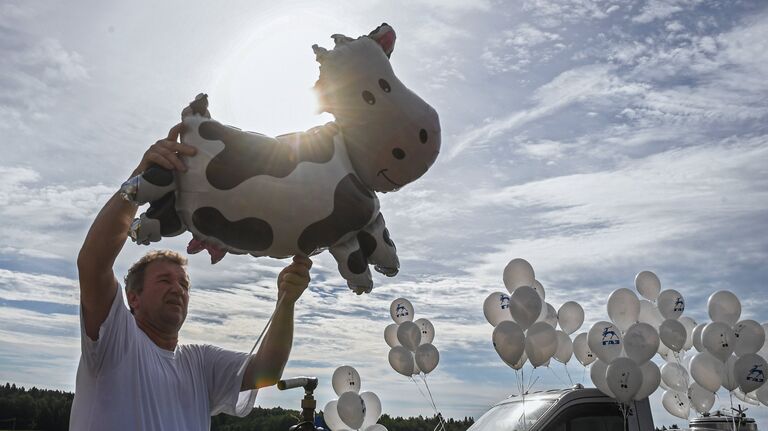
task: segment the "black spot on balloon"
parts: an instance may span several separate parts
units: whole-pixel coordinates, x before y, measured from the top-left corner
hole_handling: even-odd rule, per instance
[[[159,186],[167,186],[171,184],[174,180],[174,176],[172,171],[157,165],[153,165],[144,172],[142,174],[143,179],[154,185]]]
[[[395,245],[393,241],[391,240],[389,231],[385,228],[383,232],[383,238],[384,240],[389,246],[394,247],[395,247]]]
[[[232,221],[226,219],[220,211],[211,207],[201,207],[193,212],[192,221],[197,230],[204,235],[216,238],[230,246],[241,249],[254,251],[265,250],[271,246],[273,241],[273,232],[271,226],[266,221],[253,217]]]
[[[151,203],[150,207],[146,212],[147,217],[160,221],[160,232],[163,237],[167,237],[179,235],[185,231],[176,211],[175,204],[175,192],[168,192],[161,198]]]
[[[404,151],[400,148],[394,148],[392,151],[393,156],[397,159],[400,160],[404,159],[406,155]]]
[[[384,92],[389,93],[391,92],[391,88],[389,84],[386,80],[380,78],[378,82],[380,87]]]
[[[377,247],[377,242],[375,238],[366,231],[360,231],[357,236],[357,240],[366,259],[367,260],[375,251]]]
[[[354,252],[350,254],[347,260],[347,265],[351,272],[355,274],[360,274],[364,273],[367,268],[367,260],[364,255],[362,250],[360,248]]]
[[[253,132],[247,132],[223,125],[215,121],[206,121],[199,125],[198,132],[203,139],[222,142],[225,148],[211,160],[206,168],[206,176],[212,187],[222,190],[230,190],[250,178],[260,175],[267,175],[280,178],[290,175],[301,162],[326,163],[334,156],[333,136],[339,131],[333,123],[311,129],[306,132],[299,132],[280,136],[273,138]],[[298,146],[288,145],[288,142],[297,142]]]
[[[349,174],[340,181],[334,193],[334,205],[331,215],[308,226],[299,236],[298,245],[301,251],[307,255],[311,255],[316,249],[329,247],[350,232],[357,231],[365,227],[373,215],[375,208],[374,197],[371,193],[354,174]]]

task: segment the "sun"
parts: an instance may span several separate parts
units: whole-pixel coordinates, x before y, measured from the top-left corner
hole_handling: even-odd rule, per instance
[[[285,133],[304,130],[334,120],[329,114],[318,114],[317,98],[312,87],[318,77],[318,64],[310,47],[315,43],[332,49],[333,43],[329,36],[343,30],[343,24],[339,19],[328,16],[318,15],[318,11],[306,11],[298,13],[294,10],[283,14],[275,10],[266,17],[262,15],[254,23],[254,30],[243,31],[243,36],[234,42],[224,55],[209,91],[213,118],[240,128],[273,136]]]

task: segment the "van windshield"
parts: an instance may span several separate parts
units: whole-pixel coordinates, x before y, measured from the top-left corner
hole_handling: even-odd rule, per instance
[[[524,401],[522,400],[501,404],[493,407],[478,419],[467,431],[526,431],[542,416],[545,411],[555,403],[556,399],[542,400],[528,400]]]

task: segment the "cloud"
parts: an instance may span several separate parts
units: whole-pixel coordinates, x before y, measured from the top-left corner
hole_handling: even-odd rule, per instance
[[[0,14],[3,18],[0,22],[0,55],[3,59],[3,66],[0,71],[0,129],[30,128],[30,122],[50,116],[50,110],[57,104],[57,98],[73,83],[86,80],[89,76],[82,57],[76,52],[65,48],[58,39],[47,37],[36,37],[24,32],[25,22],[36,14],[25,6],[11,3],[3,6]]]
[[[559,42],[562,38],[558,34],[542,30],[524,22],[513,29],[504,31],[500,37],[496,35],[487,45],[480,57],[486,67],[491,73],[520,72],[527,70],[532,62],[545,63],[565,48],[564,44]]]
[[[612,67],[607,65],[589,65],[564,72],[548,83],[540,87],[531,98],[534,104],[531,108],[514,112],[503,118],[492,120],[486,124],[461,134],[454,139],[455,144],[448,150],[447,156],[450,160],[469,147],[481,144],[520,128],[525,125],[552,115],[571,105],[589,100],[605,103],[615,97],[625,97],[640,94],[644,91],[643,85],[623,82],[612,73]]]
[[[632,18],[632,21],[639,23],[647,24],[657,20],[664,19],[684,10],[692,8],[701,3],[701,0],[649,0],[642,8],[640,13]]]

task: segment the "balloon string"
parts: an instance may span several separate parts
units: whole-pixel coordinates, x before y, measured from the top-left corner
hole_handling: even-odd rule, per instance
[[[564,363],[564,368],[567,376],[569,380],[571,386],[573,386],[573,380],[568,369],[567,364],[568,363]]]
[[[559,382],[564,384],[566,383],[564,379],[559,376],[555,371],[553,367],[549,366],[551,367],[547,367],[551,372],[557,379]],[[567,369],[566,372],[567,374]]]
[[[433,407],[442,427],[443,431],[445,431],[445,426],[442,417],[441,413],[438,410],[432,394],[427,382],[426,375],[427,374],[422,374],[421,377],[429,394],[431,401]]]
[[[408,378],[416,385],[419,392],[424,399],[429,403],[430,403],[433,408],[433,409],[438,417],[439,422],[440,421],[439,425],[443,424],[442,423],[442,422],[434,402],[431,401],[423,391],[419,385],[416,379],[415,380],[412,376]],[[425,381],[425,386],[426,384],[426,379]],[[428,385],[427,388],[428,390]]]
[[[261,333],[255,342],[247,357],[245,359],[238,372],[238,375],[242,375],[247,365],[251,361],[251,356],[262,339],[262,338],[269,327],[273,319],[276,312],[280,307],[283,298],[278,298],[277,304],[270,317],[263,329]]]

